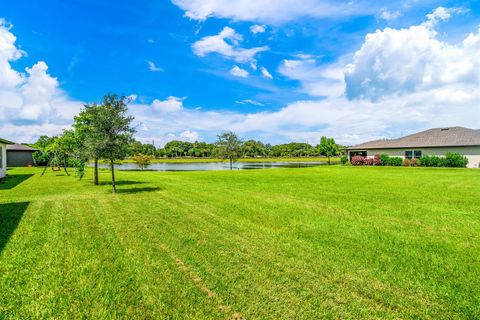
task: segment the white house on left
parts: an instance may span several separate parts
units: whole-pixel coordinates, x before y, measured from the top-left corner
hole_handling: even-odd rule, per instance
[[[14,143],[4,139],[2,139],[0,137],[0,179],[5,177],[6,175],[7,160],[6,145],[8,144],[12,144]]]

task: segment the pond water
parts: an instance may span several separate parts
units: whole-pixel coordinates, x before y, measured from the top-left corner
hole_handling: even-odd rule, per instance
[[[225,162],[196,162],[194,163],[153,163],[144,170],[157,171],[201,171],[224,170],[230,170],[229,163]],[[233,166],[234,170],[262,169],[283,168],[297,168],[312,167],[327,164],[324,162],[252,162],[236,162]],[[125,163],[120,165],[116,165],[114,169],[123,170],[139,170],[139,167],[134,163]],[[99,168],[108,168],[108,165],[104,164],[99,164]]]

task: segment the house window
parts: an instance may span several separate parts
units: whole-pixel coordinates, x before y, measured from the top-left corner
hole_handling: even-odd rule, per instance
[[[422,151],[420,150],[408,150],[406,151],[405,152],[405,158],[407,159],[411,159],[415,158],[416,159],[420,159],[422,156]]]

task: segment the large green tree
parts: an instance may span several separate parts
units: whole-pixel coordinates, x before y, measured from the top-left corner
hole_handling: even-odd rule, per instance
[[[95,114],[96,118],[92,123],[92,128],[98,141],[95,141],[95,146],[99,148],[99,155],[103,158],[109,161],[110,165],[112,186],[114,192],[116,192],[115,175],[114,164],[116,160],[124,159],[128,152],[129,145],[133,140],[133,134],[136,130],[131,126],[135,117],[127,115],[128,108],[127,105],[128,99],[125,97],[120,97],[116,95],[110,94],[104,97],[102,105],[98,107],[98,112]]]
[[[92,103],[94,104],[85,104],[84,107],[79,114],[74,119],[74,125],[75,131],[81,141],[83,141],[83,152],[86,158],[93,160],[94,164],[94,184],[99,185],[98,172],[98,162],[102,155],[102,151],[103,143],[101,133],[96,130],[97,127],[101,126],[99,116],[102,106]]]
[[[230,170],[234,169],[233,168],[233,163],[237,161],[238,158],[242,157],[243,153],[243,145],[242,141],[235,133],[231,132],[225,132],[220,135],[218,135],[218,139],[216,143],[217,149],[217,155],[224,159],[228,159],[230,163]]]
[[[243,151],[245,156],[248,157],[262,157],[266,155],[267,151],[264,144],[260,141],[250,140],[243,142]]]
[[[334,139],[323,136],[320,141],[319,148],[319,153],[324,156],[328,157],[328,163],[330,166],[331,162],[331,157],[334,157],[340,154],[339,146],[336,144]]]

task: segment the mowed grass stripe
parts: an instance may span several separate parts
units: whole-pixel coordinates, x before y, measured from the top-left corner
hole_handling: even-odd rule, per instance
[[[148,231],[149,225],[145,226],[145,221],[133,211],[122,200],[118,199],[113,204],[109,202],[100,202],[99,211],[105,205],[115,209],[116,214],[104,216],[104,223],[110,225],[123,244],[127,247],[130,258],[130,266],[138,273],[138,282],[142,284],[140,288],[144,298],[151,308],[153,317],[181,317],[194,319],[203,318],[218,318],[224,312],[211,302],[205,293],[179,263],[165,245],[159,240],[160,234],[151,235]]]
[[[210,223],[215,223],[216,219],[212,219],[211,215],[208,214],[208,212],[204,211],[202,213],[201,211],[201,216],[207,216]],[[189,226],[194,225],[196,229],[199,229],[199,225],[198,221],[192,222],[194,221],[190,221],[185,225]],[[171,225],[166,225],[164,229],[169,230],[175,229],[175,227]],[[189,207],[189,203],[182,202],[180,207],[187,208]],[[223,228],[221,229],[228,229],[229,225],[222,221]],[[190,234],[194,230],[190,230],[187,232],[179,232],[179,236],[181,234]],[[238,234],[245,234],[246,230],[242,231],[237,231]],[[248,247],[253,245],[252,243],[248,243],[243,247]],[[269,295],[270,297],[271,292],[267,294],[266,293],[265,297],[268,300]],[[300,299],[299,299],[297,305],[301,305],[302,300]],[[299,287],[299,292],[301,292],[304,286],[300,286],[302,287]],[[254,233],[258,233],[258,230],[253,229]],[[217,270],[220,268],[210,268],[213,270]],[[179,201],[181,201],[177,199],[171,199],[178,202]],[[204,261],[201,265],[205,266],[206,264]],[[195,208],[191,208],[191,211],[194,212]],[[244,292],[236,290],[234,291],[240,292],[243,294]],[[242,225],[245,223],[241,222],[238,224]],[[266,250],[259,250],[259,252],[263,252]],[[229,252],[230,251],[234,252],[235,250],[230,249]],[[271,276],[271,270],[268,270],[270,274]],[[195,204],[195,201],[191,201],[191,202]],[[178,225],[178,221],[176,221],[176,225]],[[264,243],[272,243],[268,241]],[[205,250],[203,251],[209,252],[209,250]],[[277,254],[281,254],[280,250]],[[260,270],[256,270],[260,272],[257,273],[261,273]],[[159,224],[163,224],[163,220],[162,222]],[[214,234],[216,233],[214,232],[210,232]],[[285,316],[286,314],[287,313],[282,314]],[[261,279],[259,281],[263,280],[265,279]],[[276,293],[278,296],[278,291]],[[189,199],[189,201],[191,200],[193,199]],[[201,238],[203,235],[199,237]],[[263,243],[265,242],[261,242],[259,243]],[[264,249],[268,249],[267,247]],[[263,262],[267,262],[269,261],[265,261]],[[264,264],[260,264],[258,265],[262,265]],[[292,292],[288,292],[289,294]],[[171,205],[168,206],[171,207]],[[281,274],[278,275],[281,276]],[[203,198],[205,197],[200,197]],[[228,237],[231,238],[233,237]],[[271,247],[270,250],[272,249]],[[217,260],[219,259],[214,259]],[[255,265],[257,264],[252,264]]]
[[[8,256],[12,272],[23,260],[23,256],[11,254],[30,242],[51,241],[64,248],[36,258],[57,261],[46,277],[63,279],[41,288],[38,295],[53,295],[52,302],[39,307],[47,318],[67,314],[72,317],[90,315],[100,318],[115,308],[117,318],[226,318],[239,314],[248,318],[475,318],[480,317],[480,274],[479,207],[480,173],[474,170],[446,170],[395,168],[368,168],[321,167],[317,168],[221,172],[165,173],[147,172],[119,172],[121,194],[112,195],[108,185],[93,187],[88,179],[80,183],[71,177],[51,175],[41,178],[37,175],[12,189],[0,191],[0,202],[30,201],[29,208],[0,256],[0,269]],[[28,305],[36,305],[29,294],[18,303],[4,298],[6,311],[18,308],[28,315],[38,317]],[[46,237],[33,231],[32,211],[56,235]],[[83,296],[102,302],[87,304],[83,312],[77,305]],[[90,290],[82,296],[75,288],[81,278]],[[14,278],[10,272],[2,281],[1,288],[7,287]],[[45,202],[53,212],[50,216],[39,215]],[[101,280],[102,288],[96,288],[96,278],[85,276],[92,272]],[[16,279],[12,289],[22,293],[22,287]],[[22,281],[37,282],[26,274],[21,274]],[[58,218],[59,211],[70,212],[69,217]],[[108,170],[101,173],[102,181],[108,180]],[[24,173],[31,169],[15,169],[12,173]],[[51,205],[66,200],[68,205]],[[230,312],[221,311],[219,306],[226,306]],[[104,265],[105,272],[98,271]]]
[[[0,270],[1,278],[0,289],[1,295],[0,314],[8,318],[22,318],[25,314],[37,318],[52,318],[56,311],[56,302],[62,295],[62,287],[63,241],[62,218],[60,212],[56,210],[56,205],[53,201],[44,203],[30,203],[16,231],[12,236],[4,250],[0,259]]]

